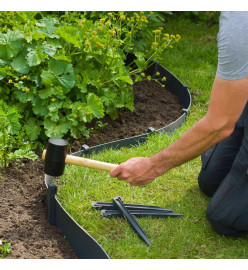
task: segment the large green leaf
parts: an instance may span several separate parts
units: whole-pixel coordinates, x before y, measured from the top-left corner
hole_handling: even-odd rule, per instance
[[[33,48],[28,48],[28,52],[29,51],[26,58],[27,58],[28,65],[31,67],[39,65],[44,59],[48,57],[48,56],[44,51],[42,47],[42,46],[39,45]]]
[[[40,27],[38,31],[39,32],[40,32],[51,38],[59,38],[59,36],[55,34],[56,27],[54,25],[54,18],[44,18],[42,19],[38,22],[35,24]]]
[[[28,135],[30,140],[33,141],[37,139],[38,138],[41,131],[41,129],[40,125],[36,119],[34,118],[29,118],[25,125],[25,130],[27,134]]]
[[[41,99],[45,99],[49,97],[51,97],[51,96],[56,94],[56,90],[55,89],[51,87],[48,87],[42,90],[39,90],[39,96]]]
[[[21,50],[23,46],[23,43],[24,37],[19,30],[14,31],[10,30],[8,30],[6,34],[2,33],[0,33],[0,57],[5,59],[9,60],[18,54]]]
[[[87,105],[89,109],[92,113],[94,115],[98,118],[102,118],[104,115],[104,108],[102,103],[98,96],[97,96],[93,93],[89,93],[87,97]]]
[[[54,59],[54,60],[49,61],[49,67],[50,69],[46,71],[43,71],[41,74],[42,83],[48,87],[46,88],[50,88],[53,87],[57,93],[58,94],[60,95],[68,93],[68,92],[75,84],[75,76],[73,70],[72,65],[64,61]]]
[[[78,31],[76,27],[70,26],[63,26],[65,27],[61,27],[57,29],[56,29],[55,33],[57,34],[69,43],[71,43],[77,47],[80,48],[81,46],[81,40],[80,42]]]
[[[67,117],[63,117],[59,122],[55,122],[48,118],[47,117],[44,121],[45,134],[48,136],[46,137],[54,137],[61,138],[69,131],[70,125],[70,121],[65,118]]]
[[[73,73],[73,69],[72,64],[69,63],[65,61],[57,59],[50,59],[48,64],[49,68],[55,75],[59,75],[69,73]]]
[[[11,63],[12,68],[15,68],[19,73],[26,74],[29,72],[30,68],[28,64],[27,65],[26,54],[23,52],[22,52],[15,57]]]
[[[0,102],[0,125],[1,127],[6,126],[7,129],[9,133],[14,134],[18,134],[16,133],[20,130],[21,126],[19,122],[19,118],[21,118],[21,115],[20,115],[15,107],[10,107],[5,104],[6,103]]]
[[[43,60],[49,57],[53,57],[55,54],[57,50],[58,49],[54,46],[45,42],[44,43],[36,46],[28,46],[28,53],[26,57],[27,61],[27,62],[30,67],[39,65]]]
[[[44,43],[41,45],[41,50],[45,53],[51,57],[53,57],[57,50],[57,49],[56,47],[51,45],[52,44]]]
[[[133,84],[132,78],[129,76],[120,76],[122,77],[118,77],[117,80],[120,80],[125,82],[131,85]]]
[[[38,97],[37,97],[33,99],[32,104],[33,108],[32,109],[34,113],[35,114],[39,116],[43,116],[41,117],[47,116],[47,115],[49,111],[47,107],[48,106],[44,106],[43,101]]]
[[[54,75],[49,71],[42,71],[41,75],[42,83],[47,86],[50,87],[51,87],[52,83],[53,83]]]
[[[27,22],[33,19],[38,12],[39,11],[19,11],[18,14],[25,22]]]
[[[16,90],[14,93],[14,95],[17,99],[19,101],[22,103],[25,103],[31,100],[31,98],[27,93],[22,91],[23,90]]]
[[[63,92],[64,92],[64,94],[68,93],[68,92],[75,84],[75,77],[73,73],[68,73],[70,74],[66,74],[61,76],[56,76],[57,79],[59,84],[63,87],[65,88]]]
[[[60,117],[59,115],[59,111],[62,107],[63,106],[63,102],[54,102],[48,105],[49,112],[49,116],[51,117],[51,120],[56,122],[59,121]]]

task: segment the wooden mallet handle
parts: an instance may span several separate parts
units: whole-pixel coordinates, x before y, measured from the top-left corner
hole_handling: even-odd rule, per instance
[[[108,171],[110,171],[118,166],[119,165],[104,162],[88,159],[76,156],[68,155],[67,154],[65,161],[66,164],[76,165],[79,166],[91,168]],[[46,150],[44,150],[42,156],[42,160],[45,160],[46,152]]]

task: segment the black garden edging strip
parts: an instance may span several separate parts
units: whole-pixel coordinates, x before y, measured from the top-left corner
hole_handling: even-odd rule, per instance
[[[96,240],[87,233],[64,209],[55,196],[57,192],[57,186],[54,184],[49,184],[47,192],[47,202],[48,220],[51,225],[59,228],[64,236],[66,237],[69,244],[74,250],[79,259],[109,259],[108,255]],[[83,156],[98,152],[104,149],[109,148],[117,149],[123,147],[128,147],[144,143],[152,132],[161,133],[170,133],[181,126],[187,119],[187,117],[191,104],[191,96],[187,87],[171,73],[167,70],[158,62],[154,62],[152,66],[147,69],[145,74],[153,76],[159,71],[160,75],[156,77],[161,80],[165,75],[166,81],[162,83],[165,84],[165,91],[169,91],[177,96],[180,104],[184,106],[181,116],[177,120],[166,126],[160,129],[155,130],[153,127],[148,127],[147,133],[128,138],[90,147],[83,145],[82,150],[73,154],[76,156]],[[127,64],[131,63],[134,59],[134,55],[130,54],[127,57]]]
[[[57,192],[57,186],[53,183],[48,185],[47,198],[48,222],[49,220],[50,225],[54,226],[60,229],[62,233],[67,239],[68,242],[77,255],[79,259],[109,259],[109,256],[107,254],[94,238],[89,235],[66,211],[59,202],[55,196]]]

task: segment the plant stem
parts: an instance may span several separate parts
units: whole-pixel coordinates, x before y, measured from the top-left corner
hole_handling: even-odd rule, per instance
[[[6,134],[7,136],[6,131],[5,124],[3,124],[3,159],[4,169],[6,169],[7,165],[7,147],[6,142],[7,144],[6,139]]]

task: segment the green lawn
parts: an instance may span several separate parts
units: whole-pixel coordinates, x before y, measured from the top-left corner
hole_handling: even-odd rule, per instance
[[[58,181],[59,189],[58,198],[67,211],[73,216],[76,221],[94,237],[111,257],[119,259],[124,258],[154,258],[158,259],[179,258],[248,258],[247,238],[233,238],[218,235],[214,232],[206,218],[205,212],[209,199],[199,191],[197,181],[198,174],[201,167],[200,157],[196,159],[170,171],[146,186],[132,187],[125,182],[110,178],[109,174],[106,172],[72,166],[67,166],[64,175]],[[109,150],[93,156],[92,158],[113,163],[120,163],[134,156],[150,156],[173,142],[186,130],[206,113],[210,92],[216,69],[217,61],[216,35],[218,31],[218,25],[210,28],[183,20],[174,20],[167,23],[167,32],[179,34],[183,37],[176,46],[165,55],[161,64],[168,69],[189,87],[193,100],[190,115],[187,122],[170,136],[164,135],[152,135],[148,142],[137,147],[118,150]],[[108,219],[100,217],[100,212],[91,209],[91,201],[97,201],[110,202],[114,196],[121,196],[126,203],[150,204],[172,209],[175,212],[183,214],[183,218],[163,219],[142,218],[137,220],[146,233],[151,243],[151,248],[144,244],[133,231],[125,219]]]

